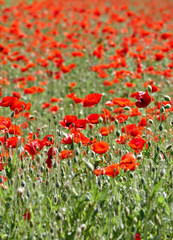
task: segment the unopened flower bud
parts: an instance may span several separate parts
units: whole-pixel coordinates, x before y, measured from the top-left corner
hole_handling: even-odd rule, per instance
[[[148,92],[151,93],[152,91],[152,86],[148,85],[147,88]]]
[[[170,103],[171,99],[168,95],[167,95],[164,96],[165,101],[169,101]]]

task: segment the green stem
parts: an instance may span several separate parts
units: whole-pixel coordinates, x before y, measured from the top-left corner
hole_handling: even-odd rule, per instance
[[[146,141],[147,139],[147,106],[146,108]]]

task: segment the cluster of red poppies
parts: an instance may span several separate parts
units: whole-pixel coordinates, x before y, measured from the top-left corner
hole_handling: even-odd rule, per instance
[[[55,116],[60,109],[60,105],[65,108],[65,100],[75,108],[86,110],[87,114],[80,118],[76,115],[69,114],[65,115],[63,120],[59,122],[62,127],[71,131],[61,138],[61,144],[71,145],[75,143],[88,147],[97,154],[106,155],[109,151],[109,141],[99,141],[95,135],[99,132],[104,139],[109,135],[113,135],[118,146],[127,144],[135,154],[142,151],[144,146],[148,147],[146,140],[142,135],[149,124],[147,119],[153,120],[157,119],[161,123],[166,120],[168,115],[173,111],[172,100],[168,97],[159,101],[156,94],[162,91],[165,84],[169,84],[172,78],[173,58],[172,11],[171,13],[172,2],[168,0],[161,3],[159,9],[154,1],[150,1],[150,7],[143,11],[139,10],[140,6],[136,5],[136,11],[132,11],[126,1],[112,1],[110,6],[103,1],[75,1],[59,1],[51,0],[51,5],[45,0],[40,0],[27,5],[26,0],[15,6],[9,7],[2,1],[0,21],[0,37],[3,41],[0,45],[0,64],[4,67],[1,71],[0,86],[0,108],[11,108],[10,117],[0,115],[0,131],[2,135],[0,139],[2,151],[0,155],[0,170],[4,169],[3,157],[9,158],[9,149],[14,149],[22,145],[26,140],[22,137],[24,129],[30,131],[31,121],[37,119],[30,112],[30,107],[38,103],[38,94],[42,101],[40,111],[46,109]],[[54,135],[50,134],[41,139],[39,128],[37,132],[29,132],[27,141],[20,156],[30,155],[34,160],[34,156],[40,153],[44,146],[50,147],[46,161],[48,168],[52,168],[52,159],[60,160],[74,156],[73,149],[63,150],[57,153],[58,148]],[[123,156],[118,165],[114,164],[107,167],[95,170],[96,175],[103,174],[117,176],[119,169],[134,170],[138,164],[134,154],[130,152]],[[83,64],[94,79],[91,83],[94,93],[90,93],[84,97],[84,93],[76,90],[84,87],[85,82],[80,80],[73,81],[76,72],[80,72]],[[61,84],[67,88],[67,92],[58,97],[56,92]],[[104,108],[90,112],[101,100]],[[20,118],[25,120],[18,125],[13,123],[13,119]],[[157,141],[157,136],[147,129],[147,134]],[[146,116],[142,116],[140,108],[146,108]],[[86,136],[87,126],[93,135]],[[52,90],[51,96],[46,100],[45,95]],[[140,117],[138,124],[132,121],[138,116]],[[114,123],[118,124],[120,133],[116,133],[116,128]],[[102,98],[101,89],[105,92],[106,98]],[[28,103],[20,99],[31,99]],[[126,124],[131,118],[132,123]],[[144,88],[149,90],[138,91]],[[62,84],[67,81],[67,86]],[[97,85],[101,90],[97,91]],[[137,99],[135,103],[132,98]],[[80,131],[85,130],[85,134]],[[70,12],[69,18],[67,12]]]

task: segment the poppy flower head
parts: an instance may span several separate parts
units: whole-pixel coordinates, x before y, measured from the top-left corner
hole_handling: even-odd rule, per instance
[[[119,166],[116,162],[116,164],[113,164],[106,167],[100,169],[96,169],[94,170],[94,174],[97,176],[102,175],[106,175],[112,177],[116,177],[119,173]]]
[[[139,166],[139,163],[138,163],[136,158],[135,157],[133,153],[129,152],[122,156],[122,158],[119,164],[120,168],[120,169],[124,169],[124,171],[131,170],[131,171],[135,170],[136,167]]]
[[[143,147],[146,142],[144,139],[137,137],[139,138],[133,138],[128,144],[131,148],[136,150],[137,149],[143,150]]]
[[[77,120],[77,116],[73,115],[66,115],[64,119],[62,120],[64,121],[60,121],[60,123],[64,128],[69,129],[74,122],[74,125]]]
[[[92,94],[88,94],[87,97],[86,95],[83,101],[83,107],[92,107],[97,104],[98,104],[102,96],[102,94],[96,93],[90,93]]]
[[[146,92],[144,92],[140,91],[135,94],[134,98],[138,100],[135,104],[138,108],[144,108],[146,107],[150,104],[151,100],[150,94],[149,96],[147,89]]]
[[[106,153],[109,149],[109,144],[108,143],[103,141],[98,141],[100,142],[97,142],[93,144],[92,143],[91,150],[95,152],[95,153],[102,154]]]

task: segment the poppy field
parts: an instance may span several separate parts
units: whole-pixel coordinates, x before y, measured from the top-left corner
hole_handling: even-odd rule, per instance
[[[82,0],[67,1],[58,0],[10,1],[0,0],[0,197],[0,239],[21,239],[40,240],[44,239],[71,240],[173,240],[173,100],[173,1],[140,0]]]

